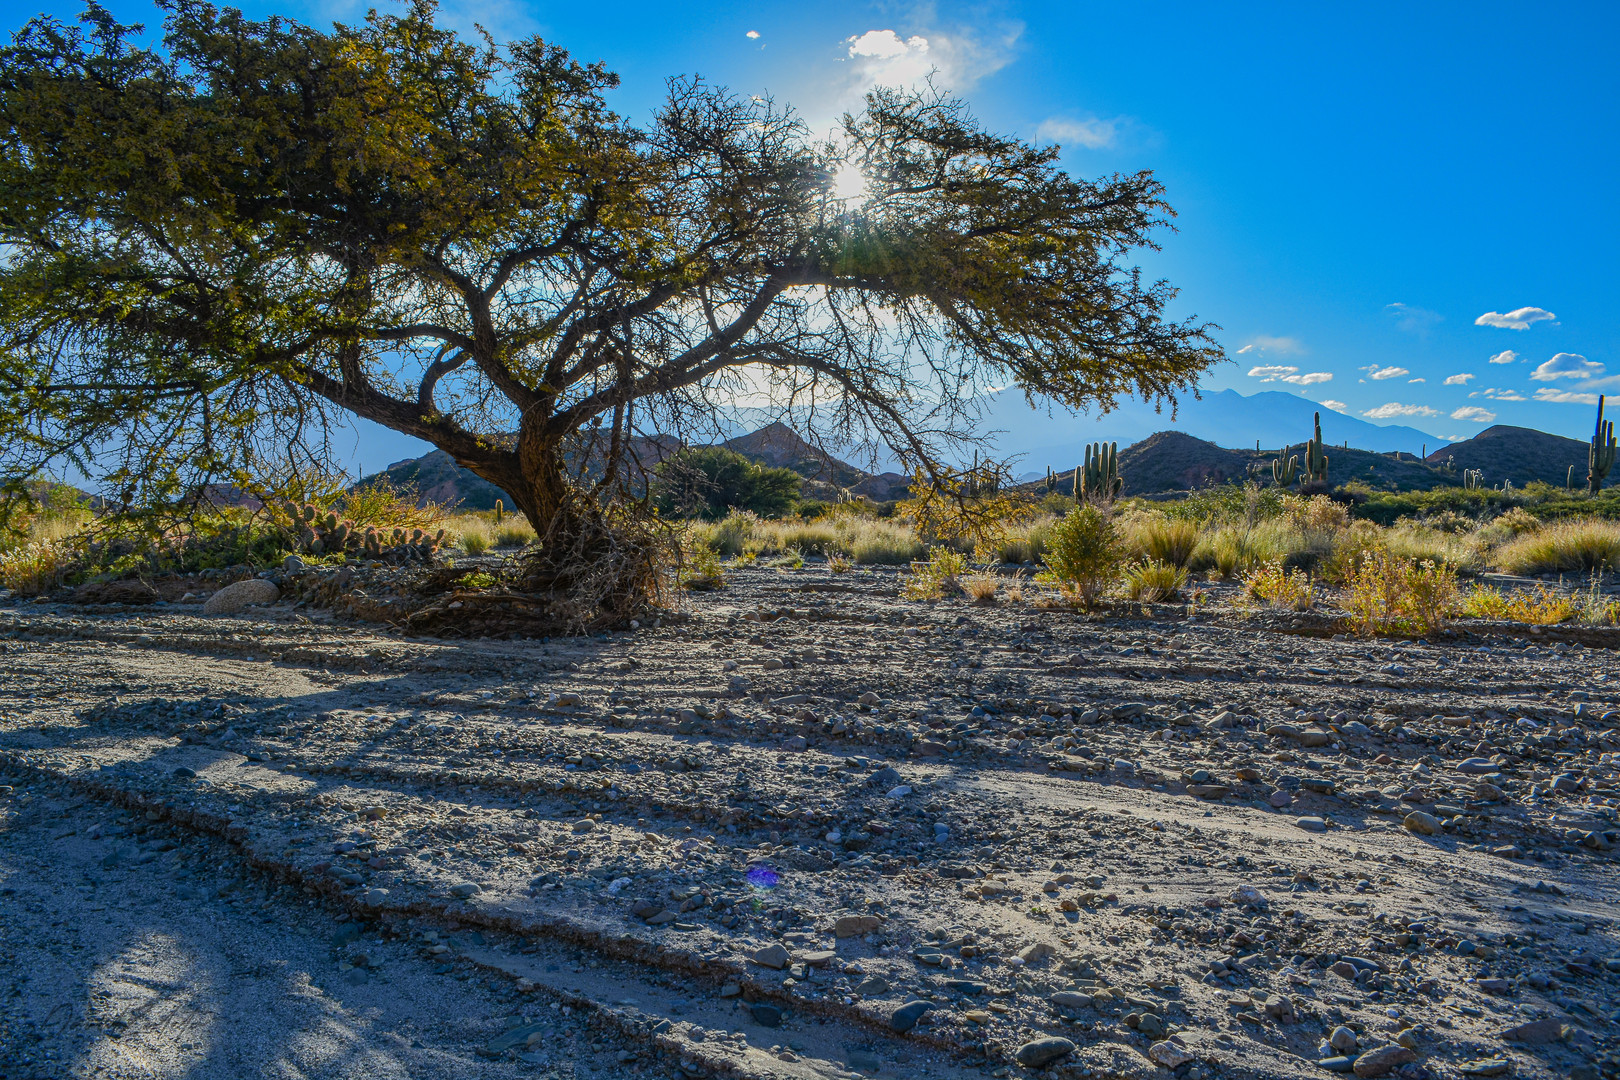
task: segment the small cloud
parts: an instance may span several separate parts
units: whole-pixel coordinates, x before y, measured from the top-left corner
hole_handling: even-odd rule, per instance
[[[1444,380],[1444,385],[1450,386],[1455,385],[1465,385],[1476,376],[1470,373],[1462,373],[1449,376]]]
[[[1331,381],[1333,377],[1329,372],[1312,372],[1300,374],[1297,366],[1289,365],[1257,365],[1248,371],[1247,375],[1267,383],[1279,381],[1295,385],[1312,385]]]
[[[760,38],[760,33],[754,29],[746,32],[745,36],[749,39],[756,40]]]
[[[1348,408],[1347,404],[1343,402],[1331,399],[1323,399],[1320,403],[1325,407],[1341,413],[1347,412]]]
[[[1579,354],[1560,352],[1534,369],[1530,376],[1533,381],[1552,381],[1562,378],[1585,380],[1595,378],[1603,373],[1605,366],[1600,363],[1591,361]]]
[[[1450,415],[1453,420],[1466,420],[1481,423],[1490,423],[1496,419],[1497,414],[1481,407],[1475,406],[1466,406],[1454,410]]]
[[[1424,334],[1433,326],[1444,319],[1442,315],[1433,311],[1397,302],[1387,305],[1385,310],[1397,318],[1397,328],[1409,332]]]
[[[1090,149],[1107,149],[1116,145],[1120,131],[1127,121],[1122,117],[1106,120],[1092,116],[1082,118],[1052,117],[1042,122],[1037,129],[1037,137],[1044,141],[1067,145],[1077,145]]]
[[[1493,400],[1507,402],[1520,402],[1528,400],[1516,390],[1510,389],[1499,390],[1495,389],[1485,390],[1485,396]]]
[[[1524,307],[1505,313],[1490,311],[1476,318],[1475,325],[1520,330],[1526,330],[1534,323],[1542,321],[1551,321],[1556,319],[1555,313],[1536,307]]]
[[[1544,387],[1537,389],[1534,396],[1536,401],[1554,403],[1566,403],[1590,405],[1597,405],[1599,395],[1591,393],[1580,393]]]
[[[1362,415],[1374,419],[1383,419],[1397,417],[1419,416],[1430,417],[1439,415],[1437,410],[1426,406],[1405,404],[1390,402],[1370,410],[1363,411]]]
[[[1376,381],[1380,381],[1410,375],[1409,369],[1397,366],[1380,367],[1375,364],[1357,370],[1366,371],[1370,378]]]
[[[1426,378],[1420,377],[1415,377],[1417,378],[1407,379],[1408,383],[1426,383]]]
[[[1519,361],[1519,356],[1514,350],[1505,350],[1493,355],[1489,359],[1489,363],[1494,364],[1511,364]]]
[[[1257,335],[1238,351],[1239,355],[1255,352],[1260,353],[1273,353],[1285,356],[1298,356],[1307,354],[1308,350],[1299,339],[1285,336]]]
[[[919,54],[928,52],[929,44],[927,39],[916,35],[903,39],[891,29],[868,31],[864,34],[847,39],[849,57],[863,57],[888,60],[914,52]]]

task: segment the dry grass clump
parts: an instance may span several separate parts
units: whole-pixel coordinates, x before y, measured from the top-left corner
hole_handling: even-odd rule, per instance
[[[1496,550],[1495,559],[1498,568],[1509,573],[1529,575],[1545,573],[1588,572],[1620,569],[1620,522],[1597,519],[1576,519],[1556,523],[1523,533]]]
[[[1125,572],[1124,579],[1127,594],[1131,600],[1146,603],[1162,602],[1174,598],[1186,583],[1188,573],[1183,567],[1167,561],[1148,560],[1131,567]]]
[[[1008,530],[994,545],[995,556],[1000,562],[1018,564],[1043,562],[1048,549],[1052,527],[1058,518],[1048,515],[1043,515]]]
[[[8,589],[20,595],[33,596],[46,594],[59,585],[70,561],[66,547],[60,540],[38,540],[0,553],[0,588]]]
[[[1533,590],[1518,590],[1506,591],[1485,585],[1476,585],[1463,600],[1463,612],[1472,617],[1537,625],[1550,625],[1568,621],[1576,614],[1577,606],[1573,598],[1561,590],[1542,585]]]
[[[1198,523],[1185,519],[1172,519],[1160,514],[1137,519],[1129,524],[1127,532],[1127,545],[1135,555],[1145,561],[1160,563],[1183,569],[1188,567],[1199,544],[1200,533]]]
[[[1471,538],[1457,535],[1441,530],[1414,524],[1403,524],[1384,531],[1382,538],[1384,546],[1393,553],[1417,562],[1429,561],[1465,572],[1472,572],[1483,568],[1483,559],[1479,544]]]
[[[723,558],[742,558],[747,562],[758,556],[817,555],[829,558],[840,556],[859,565],[905,565],[927,556],[928,548],[905,523],[846,515],[821,518],[810,522],[791,519],[766,521],[749,512],[735,511],[715,523],[693,523],[692,530]]]
[[[923,600],[936,600],[948,595],[954,595],[963,590],[961,580],[967,569],[967,557],[944,546],[935,546],[930,551],[930,556],[927,561],[914,563],[903,584],[902,591],[907,598]]]
[[[997,602],[1000,583],[998,578],[991,574],[976,574],[961,579],[960,586],[963,591],[976,605],[985,606],[992,605]]]

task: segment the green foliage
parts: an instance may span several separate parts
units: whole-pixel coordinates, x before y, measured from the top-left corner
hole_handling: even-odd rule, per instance
[[[1162,561],[1148,560],[1128,568],[1124,576],[1126,591],[1131,600],[1146,603],[1162,602],[1174,598],[1187,581],[1187,572],[1184,567]]]
[[[943,546],[936,546],[930,549],[928,561],[913,564],[911,572],[905,579],[903,585],[903,594],[911,599],[934,600],[961,592],[960,580],[967,570],[967,556]]]
[[[1507,492],[1485,487],[1471,490],[1460,487],[1447,487],[1418,492],[1371,492],[1351,509],[1354,516],[1387,526],[1404,517],[1425,518],[1449,511],[1484,523],[1516,506],[1542,521],[1588,516],[1620,521],[1620,489],[1607,489],[1595,496],[1582,492],[1570,492],[1559,486],[1536,482]]]
[[[1100,597],[1119,570],[1121,547],[1118,531],[1111,517],[1094,506],[1083,506],[1072,511],[1052,527],[1046,561],[1048,578],[1089,608]]]
[[[791,511],[799,495],[802,478],[790,469],[763,466],[734,451],[720,447],[686,449],[658,464],[653,492],[655,505],[664,516],[716,520],[737,509],[767,518],[779,517]]]

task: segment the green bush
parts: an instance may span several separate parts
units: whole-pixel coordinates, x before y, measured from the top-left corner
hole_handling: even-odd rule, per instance
[[[1048,578],[1089,607],[1106,589],[1119,570],[1121,547],[1117,528],[1111,518],[1093,506],[1085,506],[1072,511],[1051,528],[1046,562]]]
[[[714,521],[735,509],[744,510],[766,517],[779,517],[791,511],[798,499],[802,480],[793,470],[761,466],[740,454],[719,446],[685,449],[657,465],[652,497],[660,513],[668,517],[697,518]]]

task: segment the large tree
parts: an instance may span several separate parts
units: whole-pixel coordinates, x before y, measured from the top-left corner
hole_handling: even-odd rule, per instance
[[[1008,384],[1065,406],[1108,405],[1120,395],[1173,396],[1220,356],[1201,326],[1164,317],[1172,288],[1144,281],[1128,259],[1171,214],[1150,173],[1080,181],[1057,168],[1055,150],[988,133],[949,95],[878,89],[828,137],[817,138],[793,112],[692,79],[673,81],[663,109],[640,126],[614,115],[603,100],[616,77],[543,41],[469,42],[436,25],[432,4],[323,31],[278,18],[259,22],[191,0],[168,0],[161,49],[91,5],[77,26],[36,18],[0,54],[0,467],[14,478],[68,460],[130,503],[171,497],[291,449],[317,447],[332,421],[350,413],[430,442],[510,494],[554,551],[586,551],[605,530],[636,432],[671,432],[738,400],[774,400],[823,433],[884,443],[912,469],[937,477],[971,434],[975,395]]]

